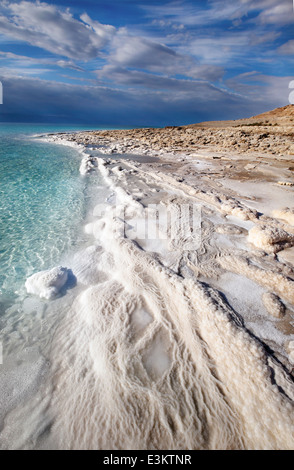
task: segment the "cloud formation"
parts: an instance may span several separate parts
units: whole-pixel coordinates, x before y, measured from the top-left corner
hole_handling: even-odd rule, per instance
[[[233,92],[228,90],[215,87],[207,82],[196,82],[182,81],[180,91],[175,80],[168,80],[158,88],[158,84],[142,90],[138,94],[133,82],[127,89],[115,89],[110,87],[82,85],[73,85],[31,78],[19,78],[11,77],[3,80],[4,96],[4,103],[0,108],[1,121],[28,122],[79,123],[101,125],[148,126],[173,125],[210,120],[231,118],[235,119],[256,114],[262,111],[269,110],[280,105],[281,95],[284,100],[289,92],[288,87],[289,77],[260,76],[254,75],[245,77],[236,77],[227,84]],[[134,76],[133,81],[142,77]]]
[[[0,79],[5,84],[4,93],[5,104],[0,107],[0,120],[58,120],[123,125],[151,125],[186,123],[207,119],[221,119],[242,117],[287,104],[289,81],[293,80],[289,71],[294,50],[291,27],[294,17],[291,0],[237,0],[231,3],[220,0],[206,0],[195,2],[191,0],[154,1],[147,2],[140,0],[134,4],[128,0],[113,3],[76,0],[71,8],[54,4],[50,1],[0,0],[0,32],[3,49],[0,53],[1,68]]]
[[[72,59],[89,60],[98,56],[101,50],[112,37],[115,33],[115,27],[108,25],[103,25],[96,21],[91,21],[87,14],[81,15],[81,21],[74,18],[68,9],[66,11],[62,11],[55,6],[47,3],[37,1],[37,2],[22,1],[17,3],[2,2],[2,9],[8,13],[8,16],[0,15],[0,33],[12,38],[23,41],[58,55]]]
[[[287,55],[294,55],[294,40],[290,40],[288,41],[280,47],[279,47],[278,51],[280,54]]]
[[[55,65],[62,68],[67,68],[78,71],[83,72],[84,69],[75,64],[72,60],[59,60],[47,58],[46,59],[42,58],[36,58],[15,54],[13,53],[0,51],[0,60],[6,60],[6,62],[16,64],[20,67],[27,68],[31,67],[33,65],[40,65],[53,66]]]
[[[158,5],[147,5],[143,6],[151,17],[155,16],[158,22],[168,21],[170,24],[177,23],[178,25],[193,26],[197,25],[201,26],[205,25],[207,26],[224,21],[239,21],[243,22],[252,21],[252,18],[249,18],[249,14],[255,15],[253,21],[265,24],[277,24],[281,25],[293,23],[293,5],[291,0],[241,0],[233,2],[225,2],[222,0],[211,0],[208,2],[191,2],[184,0],[180,0],[167,3],[162,3]]]
[[[111,61],[124,66],[153,70],[154,71],[166,69],[170,66],[173,66],[178,60],[178,56],[176,52],[163,44],[159,44],[144,38],[132,36],[125,34],[116,37],[113,42],[114,51],[110,57]]]

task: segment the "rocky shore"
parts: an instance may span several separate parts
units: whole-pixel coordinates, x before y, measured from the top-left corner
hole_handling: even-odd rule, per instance
[[[80,174],[86,184],[96,180],[98,204],[85,218],[84,231],[88,239],[75,261],[66,268],[77,278],[76,293],[66,317],[58,329],[52,349],[54,389],[52,402],[57,413],[55,422],[63,448],[90,449],[115,447],[121,449],[293,449],[294,395],[294,227],[293,144],[292,131],[293,105],[246,120],[168,128],[81,132],[50,136],[50,141],[76,146],[81,153]],[[27,287],[43,297],[54,296],[64,275],[63,267],[28,279]]]
[[[86,152],[80,167],[80,172],[83,176],[95,170],[115,172],[120,183],[127,175],[148,180],[148,188],[139,197],[133,196],[138,204],[151,199],[145,195],[151,191],[153,183],[167,187],[168,191],[188,201],[192,198],[202,206],[202,213],[215,213],[213,220],[213,231],[220,234],[224,248],[207,248],[212,260],[231,242],[234,246],[236,233],[245,234],[246,245],[236,248],[236,253],[243,256],[243,261],[220,263],[225,272],[243,273],[247,271],[247,260],[254,264],[257,255],[266,274],[273,277],[275,272],[283,272],[294,281],[294,229],[293,225],[294,203],[294,141],[293,137],[294,105],[289,105],[252,118],[235,121],[210,122],[180,127],[91,131],[51,135],[51,140],[62,143],[81,146]],[[202,266],[198,260],[197,271],[213,284],[212,277],[218,278],[221,274],[215,274],[215,266],[208,268],[207,259]],[[294,336],[291,306],[288,315],[279,326],[275,321],[274,328]],[[264,287],[269,287],[263,279],[256,279],[256,273],[248,272],[246,276]],[[271,316],[276,316],[273,298],[265,296],[263,304],[271,305]],[[271,336],[270,345],[279,355],[281,351]],[[251,318],[250,310],[245,306],[245,317]],[[272,295],[273,285],[271,283],[268,294]]]
[[[267,113],[247,119],[232,121],[209,122],[185,126],[174,127],[121,130],[94,131],[77,133],[67,137],[67,139],[90,146],[108,147],[108,153],[137,153],[144,154],[152,152],[162,153],[183,153],[190,155],[199,151],[212,151],[218,154],[225,151],[243,153],[259,152],[285,157],[294,155],[294,105],[289,105]]]

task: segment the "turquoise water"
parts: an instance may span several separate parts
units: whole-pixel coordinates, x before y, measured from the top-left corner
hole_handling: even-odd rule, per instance
[[[39,141],[31,136],[38,134],[60,131],[79,130],[75,127],[12,125],[0,124],[0,205],[1,209],[0,216],[0,312],[17,297],[25,293],[24,284],[27,277],[35,272],[52,267],[59,263],[61,255],[74,247],[81,240],[81,222],[85,216],[86,206],[86,192],[89,179],[80,176],[79,171],[81,156],[79,152],[73,148]]]
[[[93,207],[99,199],[104,200],[106,193],[98,172],[85,176],[80,175],[79,168],[83,154],[73,147],[46,142],[35,136],[43,134],[79,130],[80,128],[69,126],[50,126],[10,125],[0,124],[0,448],[18,447],[18,433],[22,434],[18,419],[23,413],[25,425],[22,429],[27,429],[34,416],[29,406],[30,400],[37,398],[49,377],[49,369],[51,349],[55,332],[69,310],[79,287],[73,274],[65,295],[51,301],[46,301],[36,296],[27,294],[25,287],[26,279],[34,273],[60,265],[70,268],[73,260],[89,241],[89,236],[84,233],[84,225],[91,216]],[[12,412],[13,436],[6,442],[3,436],[4,419]],[[48,424],[48,416],[41,410],[37,415],[36,426],[40,429]],[[50,444],[55,449],[55,442]]]

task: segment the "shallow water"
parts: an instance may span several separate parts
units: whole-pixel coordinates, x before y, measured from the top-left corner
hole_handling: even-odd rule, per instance
[[[6,300],[15,294],[23,293],[24,279],[35,271],[48,268],[58,262],[62,253],[68,250],[76,244],[79,229],[86,210],[86,193],[88,181],[80,177],[78,169],[80,158],[79,152],[73,148],[41,142],[30,137],[30,134],[41,133],[48,129],[43,127],[13,126],[1,125],[0,130],[0,173],[1,209],[0,222],[1,244],[1,257],[0,278],[1,294]]]
[[[0,191],[1,197],[0,228],[0,311],[1,341],[0,390],[2,396],[0,402],[0,424],[7,412],[40,387],[47,369],[45,349],[50,347],[54,329],[66,311],[66,303],[62,310],[48,310],[48,303],[26,293],[25,284],[26,278],[38,271],[48,269],[72,258],[77,250],[87,242],[82,222],[86,217],[92,200],[93,187],[99,188],[99,175],[94,175],[89,178],[82,177],[79,172],[81,153],[76,149],[43,141],[34,136],[47,132],[60,131],[58,127],[50,126],[6,125],[2,124],[0,128]],[[68,288],[73,287],[74,283],[70,282]],[[67,130],[76,130],[72,127]]]

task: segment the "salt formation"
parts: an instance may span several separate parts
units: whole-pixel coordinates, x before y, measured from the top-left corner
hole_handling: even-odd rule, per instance
[[[50,347],[51,382],[41,397],[27,405],[32,414],[28,424],[21,410],[7,417],[1,438],[9,449],[13,436],[19,447],[28,448],[48,433],[52,434],[61,449],[274,449],[294,449],[294,388],[289,369],[294,360],[294,341],[285,340],[285,368],[264,346],[249,326],[253,319],[246,323],[246,305],[241,313],[215,285],[223,273],[235,273],[258,285],[258,294],[268,312],[280,319],[286,305],[294,304],[294,273],[290,267],[244,243],[247,232],[253,222],[259,225],[250,230],[250,238],[257,247],[272,253],[292,242],[292,234],[281,228],[280,223],[270,218],[268,227],[257,211],[249,208],[242,202],[219,191],[217,185],[199,181],[195,187],[173,175],[128,162],[121,163],[123,169],[114,162],[98,158],[97,166],[111,195],[94,211],[85,228],[91,243],[75,258],[73,268],[81,281],[58,326]],[[185,241],[180,232],[176,242],[167,238],[158,250],[152,242],[130,236],[129,225],[140,227],[150,204],[163,204],[165,209],[182,204],[198,203],[204,208],[201,224],[201,244],[198,249],[183,249]],[[216,231],[225,240],[236,241],[223,247],[216,239]],[[285,323],[276,320],[267,315],[266,319],[271,325]],[[234,225],[228,223],[231,215],[235,216]],[[125,209],[123,218],[117,208]],[[253,288],[249,295],[256,295]],[[25,437],[20,434],[23,426]]]
[[[289,357],[291,364],[294,364],[294,342],[293,340],[289,342],[288,345],[287,350],[288,348]]]
[[[265,225],[260,226],[254,226],[249,232],[248,241],[254,245],[258,248],[263,250],[269,253],[275,253],[283,249],[288,248],[294,245],[294,235],[289,233],[280,227]]]
[[[273,316],[277,318],[281,318],[284,316],[285,308],[284,304],[280,301],[279,297],[278,297],[274,294],[270,293],[266,292],[268,293],[264,293],[262,297],[263,303],[268,312]]]
[[[272,213],[273,217],[284,220],[286,222],[290,225],[294,226],[294,208],[290,208],[286,207],[286,208],[278,210],[274,210]]]
[[[238,235],[247,234],[247,230],[241,227],[231,224],[223,224],[216,227],[216,232],[220,234],[233,235]]]
[[[34,274],[26,280],[25,286],[29,294],[33,294],[45,299],[52,299],[57,296],[62,288],[66,283],[68,279],[68,270],[65,268],[59,266],[52,269],[39,272]]]
[[[109,263],[103,263],[103,269],[115,273],[115,278],[88,288],[78,297],[72,310],[61,326],[55,339],[53,359],[57,382],[52,404],[57,413],[54,428],[61,441],[62,448],[89,449],[105,448],[122,449],[262,449],[292,448],[294,441],[292,425],[293,407],[289,395],[292,389],[285,379],[280,377],[278,364],[270,362],[260,344],[245,331],[236,315],[213,289],[204,287],[201,283],[181,278],[158,263],[151,254],[141,250],[130,240],[123,238],[109,239],[116,221],[106,219],[100,241],[105,251],[110,254]],[[137,326],[142,311],[142,325]],[[147,310],[149,321],[145,320]]]
[[[248,278],[253,280],[253,281],[275,293],[284,300],[294,304],[294,281],[282,273],[270,271],[262,268],[251,263],[249,259],[238,256],[231,256],[227,255],[225,256],[220,256],[218,260],[221,266],[225,269],[231,272],[244,275]]]
[[[217,292],[192,278],[186,279],[176,274],[179,261],[168,268],[149,251],[125,236],[112,236],[122,232],[122,223],[109,209],[99,221],[99,230],[92,230],[101,249],[100,260],[95,259],[105,276],[100,283],[88,287],[77,298],[69,315],[60,327],[55,339],[53,365],[57,384],[52,403],[56,413],[54,431],[59,437],[62,448],[75,449],[262,449],[293,449],[293,388],[276,361],[268,357],[262,346],[243,327],[242,321]],[[293,297],[293,282],[277,272],[267,277],[264,270],[236,257],[225,257],[220,260],[261,282],[279,287],[286,297]],[[100,162],[100,169],[107,182],[127,204],[131,204],[131,186],[127,190],[116,187],[117,178],[111,168]],[[141,217],[143,206],[133,199],[132,212]]]
[[[221,210],[228,215],[232,215],[239,218],[244,221],[249,220],[255,220],[256,218],[257,212],[246,207],[245,207],[237,201],[232,200],[224,202],[221,206]]]
[[[85,175],[91,172],[97,165],[97,159],[98,158],[87,155],[82,159],[82,160],[79,171],[83,175]]]

